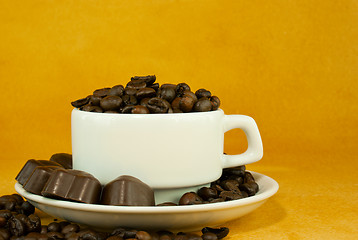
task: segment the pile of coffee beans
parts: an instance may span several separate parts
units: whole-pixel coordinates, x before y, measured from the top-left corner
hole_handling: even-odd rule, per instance
[[[225,227],[215,228],[206,227],[202,229],[202,234],[180,232],[176,234],[172,232],[163,230],[164,231],[150,232],[140,230],[120,228],[115,229],[111,233],[98,231],[88,228],[84,228],[75,223],[64,221],[54,221],[46,225],[42,225],[40,217],[34,214],[35,209],[30,203],[26,201],[18,194],[6,195],[0,197],[0,240],[121,240],[125,239],[152,240],[211,240],[222,239],[228,235],[229,229]]]
[[[179,205],[190,205],[199,204],[214,203],[235,200],[255,195],[258,191],[259,187],[254,178],[250,172],[246,171],[246,166],[245,165],[237,167],[223,169],[222,176],[216,181],[211,183],[210,187],[204,187],[200,188],[197,192],[188,192],[182,195],[179,201]],[[166,202],[156,205],[159,206],[174,206],[178,204],[170,202]]]
[[[155,83],[156,79],[156,75],[150,75],[146,76],[138,76],[132,77],[125,87],[122,85],[117,85],[110,88],[103,88],[95,90],[92,95],[77,100],[72,102],[72,106],[81,110],[90,112],[109,113],[128,113],[137,114],[160,113],[173,113],[204,112],[216,110],[220,107],[220,100],[217,96],[213,96],[210,91],[203,88],[193,92],[188,84],[184,83],[174,84],[164,84],[160,86],[159,83]]]

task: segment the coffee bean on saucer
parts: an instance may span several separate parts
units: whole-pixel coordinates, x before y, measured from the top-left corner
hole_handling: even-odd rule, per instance
[[[211,199],[216,198],[218,197],[217,192],[217,190],[213,188],[209,187],[203,187],[199,189],[197,193],[203,200],[207,200]]]
[[[255,182],[255,180],[253,176],[250,172],[245,172],[244,177],[244,183]]]
[[[241,189],[239,190],[246,192],[249,196],[253,196],[254,195],[258,192],[259,188],[258,184],[255,182],[246,182],[248,183],[241,184],[239,188]]]
[[[184,194],[183,195],[179,201],[179,205],[188,205],[199,204],[203,203],[203,201],[200,196],[199,196],[194,192],[188,192]]]
[[[224,190],[231,191],[239,191],[239,183],[235,180],[228,179],[230,180],[225,180],[220,182],[220,186],[222,186]]]
[[[208,233],[205,233],[201,236],[203,240],[217,240],[218,238],[216,234],[210,232],[206,232]]]
[[[242,194],[240,193],[242,192],[226,191],[222,191],[219,195],[219,197],[224,199],[226,201],[237,200],[243,198]]]

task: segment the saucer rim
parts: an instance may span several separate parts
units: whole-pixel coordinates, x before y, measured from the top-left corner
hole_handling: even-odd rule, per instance
[[[40,195],[33,194],[23,189],[22,185],[16,182],[15,185],[15,190],[22,196],[31,202],[31,201],[45,205],[48,205],[53,207],[70,209],[80,211],[110,213],[156,214],[168,214],[189,212],[208,211],[213,211],[223,209],[248,205],[263,201],[274,195],[279,190],[279,184],[272,178],[260,173],[252,171],[247,171],[253,174],[254,177],[259,186],[259,191],[256,195],[241,199],[229,201],[214,203],[191,205],[165,206],[118,206],[94,204],[80,203],[62,200],[47,198]]]

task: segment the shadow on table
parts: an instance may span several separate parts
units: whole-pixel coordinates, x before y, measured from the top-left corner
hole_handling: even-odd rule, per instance
[[[287,214],[285,210],[281,205],[275,198],[271,198],[265,203],[253,212],[238,219],[224,224],[224,226],[229,227],[232,233],[238,232],[242,233],[243,232],[247,232],[255,230],[259,228],[264,228],[275,224],[279,222],[285,218]]]

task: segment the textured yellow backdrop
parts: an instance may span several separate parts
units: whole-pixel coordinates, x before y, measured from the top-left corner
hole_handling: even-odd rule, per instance
[[[94,89],[126,83],[133,75],[156,74],[159,83],[172,83],[187,82],[193,89],[206,88],[221,98],[224,111],[228,114],[243,114],[252,116],[258,124],[264,144],[264,158],[259,163],[253,164],[251,168],[268,174],[281,183],[281,197],[287,202],[267,206],[283,209],[290,214],[290,195],[301,196],[308,188],[293,189],[286,179],[295,175],[297,179],[290,182],[297,184],[301,181],[299,173],[308,169],[312,170],[304,184],[319,184],[323,182],[313,176],[323,168],[321,176],[326,187],[336,181],[357,182],[353,176],[357,170],[358,112],[357,106],[358,58],[358,2],[353,0],[333,1],[259,1],[211,0],[101,1],[10,1],[0,0],[0,7],[0,154],[2,189],[12,189],[14,175],[28,158],[46,159],[56,152],[71,152],[70,119],[71,101],[89,95]],[[238,131],[226,135],[225,150],[231,153],[240,152],[246,146],[237,147],[235,138],[243,134]],[[356,185],[350,183],[347,195],[357,190]],[[288,169],[285,175],[277,172],[281,169]],[[319,200],[316,207],[312,201],[311,211],[320,205]],[[320,219],[322,223],[331,218],[327,216]],[[333,193],[331,202],[338,202]],[[285,217],[280,216],[273,217],[278,221]],[[333,190],[337,194],[342,190],[338,188]],[[7,164],[10,170],[3,173]],[[257,233],[259,228],[253,228]]]

